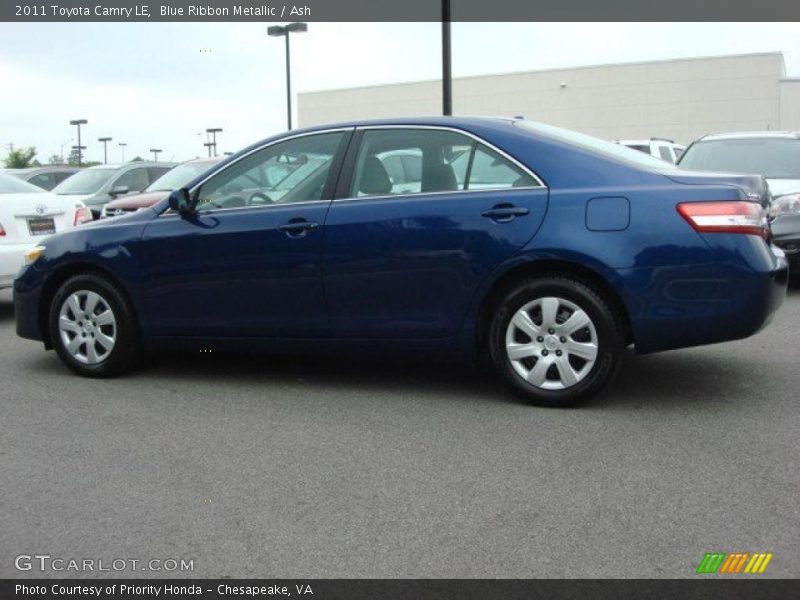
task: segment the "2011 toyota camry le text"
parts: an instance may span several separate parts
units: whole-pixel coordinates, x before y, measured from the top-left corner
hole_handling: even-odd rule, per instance
[[[237,153],[151,208],[54,235],[30,251],[13,287],[18,335],[45,343],[78,375],[115,376],[132,368],[146,351],[203,349],[264,350],[299,345],[366,348],[372,352],[433,350],[466,357],[487,357],[505,381],[535,404],[563,407],[594,395],[613,379],[627,345],[642,353],[741,339],[760,330],[784,300],[788,276],[784,253],[772,246],[766,217],[767,191],[761,176],[689,172],[637,151],[570,131],[517,119],[439,117],[347,123],[299,130],[265,140]]]

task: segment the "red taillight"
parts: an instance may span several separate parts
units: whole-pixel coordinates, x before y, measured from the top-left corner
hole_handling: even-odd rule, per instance
[[[73,225],[74,227],[84,223],[92,221],[93,217],[90,209],[85,207],[81,207],[76,210]]]
[[[0,237],[5,236],[6,234],[6,232],[3,227],[1,223],[0,226]]]
[[[767,221],[765,212],[759,204],[753,202],[739,201],[721,201],[717,202],[698,202],[682,203],[677,205],[677,210],[696,231],[703,233],[734,233],[755,235],[765,238],[767,237]]]

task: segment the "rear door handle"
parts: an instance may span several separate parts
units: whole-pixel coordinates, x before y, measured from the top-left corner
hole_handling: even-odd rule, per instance
[[[287,223],[278,227],[279,230],[284,232],[291,237],[303,237],[306,233],[319,227],[318,223],[306,221],[305,219],[300,218],[296,218],[291,220]]]
[[[519,217],[529,214],[529,209],[522,207],[516,207],[512,205],[497,205],[491,209],[483,211],[480,216],[489,218],[497,222],[507,222]]]

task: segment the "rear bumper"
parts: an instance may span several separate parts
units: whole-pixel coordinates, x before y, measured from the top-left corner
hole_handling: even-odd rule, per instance
[[[24,256],[27,251],[36,246],[36,242],[32,243],[31,242],[19,244],[0,244],[0,288],[4,288],[11,287],[16,276],[24,264]]]
[[[756,263],[725,263],[702,265],[667,267],[650,270],[633,270],[622,274],[626,288],[640,290],[635,297],[628,297],[636,352],[645,353],[723,342],[749,337],[765,327],[785,299],[788,282],[788,266],[783,251],[763,245],[764,253]]]

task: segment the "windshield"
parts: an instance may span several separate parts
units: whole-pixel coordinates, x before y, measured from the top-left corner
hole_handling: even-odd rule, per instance
[[[738,138],[701,141],[694,144],[686,151],[680,162],[681,168],[692,170],[721,171],[762,175],[766,178],[800,178],[800,140],[785,138]]]
[[[157,179],[149,186],[145,190],[146,192],[161,191],[172,191],[184,187],[202,173],[210,169],[213,164],[208,162],[198,162],[196,163],[185,163],[177,166],[166,173]]]
[[[658,171],[672,170],[676,169],[674,165],[663,160],[625,146],[566,129],[540,123],[528,121],[515,121],[514,124],[544,136],[575,146],[581,147],[591,152],[616,160]]]
[[[44,190],[8,174],[0,173],[0,194],[23,193],[42,193]]]
[[[92,194],[97,192],[114,174],[117,170],[113,168],[105,168],[97,169],[91,168],[79,172],[73,175],[54,188],[52,192],[56,194]]]

